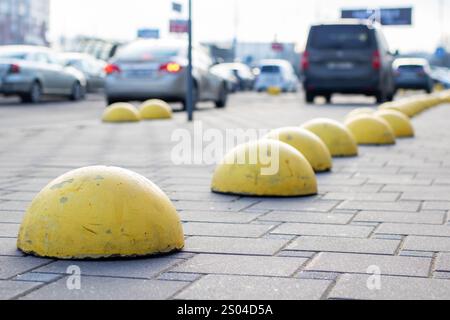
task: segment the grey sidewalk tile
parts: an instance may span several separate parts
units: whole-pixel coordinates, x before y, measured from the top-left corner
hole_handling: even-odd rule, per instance
[[[159,280],[174,281],[193,282],[201,278],[202,276],[201,274],[191,273],[168,272],[167,272],[162,274],[156,279]]]
[[[405,250],[417,251],[440,252],[450,252],[450,237],[436,237],[414,236],[408,236],[405,241],[403,248]]]
[[[395,254],[401,242],[393,240],[365,239],[330,237],[318,237],[302,236],[290,244],[285,250],[313,251],[318,252],[333,252],[354,253],[377,254]]]
[[[177,272],[211,274],[247,275],[262,276],[287,277],[291,276],[309,259],[303,258],[289,258],[277,257],[255,256],[218,255],[214,255],[200,254],[175,268],[171,271]]]
[[[33,271],[43,273],[68,274],[68,268],[71,266],[76,266],[80,268],[82,275],[89,276],[98,276],[115,277],[132,278],[149,279],[154,277],[160,273],[184,261],[182,260],[169,257],[160,257],[158,258],[141,259],[135,260],[111,261],[57,261]]]
[[[0,211],[0,223],[5,223],[20,224],[23,220],[24,215],[25,213],[24,212],[12,211]]]
[[[282,199],[264,200],[252,207],[254,209],[274,210],[281,211],[287,211],[322,212],[328,212],[338,205],[340,203],[337,201],[325,201],[319,200],[312,198],[314,199]]]
[[[309,224],[285,223],[271,232],[271,233],[276,234],[289,234],[298,235],[321,236],[348,237],[363,238],[367,238],[371,234],[374,229],[373,227],[352,226],[344,225]]]
[[[312,223],[335,224],[341,224],[343,225],[349,223],[353,216],[353,214],[322,213],[300,212],[279,212],[272,212],[263,216],[258,219],[260,221],[290,222],[299,223]]]
[[[197,211],[182,211],[179,213],[182,221],[189,222],[204,222],[227,223],[248,223],[263,215],[258,213],[242,213],[226,212],[204,211],[205,212]]]
[[[322,193],[333,193],[335,192],[351,194],[360,193],[376,193],[380,191],[382,189],[383,185],[368,185],[366,184],[362,186],[347,186],[329,185],[325,185],[321,184],[319,192]]]
[[[205,192],[197,192],[181,191],[176,192],[168,192],[167,194],[169,198],[173,201],[194,201],[217,202],[232,202],[238,200],[240,196],[228,196],[212,193],[211,191]]]
[[[331,281],[321,280],[296,279],[257,277],[221,275],[209,275],[204,277],[190,286],[175,297],[176,299],[199,300],[302,300],[317,300],[321,298],[331,283]]]
[[[430,191],[426,188],[425,187],[422,191],[418,192],[404,192],[402,196],[401,197],[402,200],[410,200],[429,201],[445,201],[449,199],[449,193],[445,192],[436,192]]]
[[[237,212],[247,208],[258,202],[260,200],[252,199],[241,199],[231,202],[213,202],[191,201],[177,201],[173,202],[178,210],[190,211],[194,210],[203,211],[226,211]]]
[[[371,211],[390,211],[411,212],[417,212],[420,206],[420,202],[405,201],[389,202],[380,202],[358,201],[346,201],[339,205],[338,209],[364,210]]]
[[[36,282],[26,282],[16,281],[4,280],[0,280],[0,300],[7,300],[14,299],[21,295],[30,291],[42,285],[42,283]]]
[[[381,286],[381,290],[370,290],[371,286],[368,287],[368,280],[371,285],[370,275],[344,275],[338,281],[336,285],[329,294],[329,298],[334,299],[348,299],[371,300],[446,300],[450,299],[450,281],[446,280],[441,280],[421,278],[410,278],[400,277],[382,276],[380,282]]]
[[[377,202],[396,201],[399,197],[401,193],[356,193],[352,194],[341,192],[335,192],[331,193],[327,193],[322,199],[325,200],[342,200],[365,201],[372,201]]]
[[[31,257],[18,257],[0,256],[0,280],[4,280],[32,270],[49,263],[51,260],[37,258]]]
[[[286,257],[305,258],[309,259],[312,258],[316,253],[317,252],[308,251],[310,252],[303,251],[287,250],[283,250],[276,256],[282,257]]]
[[[442,253],[440,254],[439,254],[435,263],[435,270],[439,272],[450,272],[450,253]]]
[[[426,210],[442,210],[447,211],[445,210],[450,210],[450,201],[425,201],[423,205],[423,209]]]
[[[397,256],[377,255],[356,254],[337,253],[320,253],[304,270],[311,271],[333,272],[344,273],[360,273],[364,274],[368,272],[369,268],[373,266],[377,266],[383,275],[413,276],[418,277],[427,277],[430,269],[431,262],[430,258],[401,257]]]
[[[0,224],[0,238],[17,238],[19,232],[20,226],[19,224],[1,223]]]
[[[445,214],[443,213],[427,213],[421,212],[417,213],[409,212],[386,212],[366,211],[362,211],[356,215],[353,221],[358,222],[383,222],[400,223],[423,224],[435,224],[440,225],[444,222]]]
[[[142,280],[117,278],[81,276],[81,290],[69,290],[67,286],[67,276],[55,282],[45,286],[23,297],[26,300],[160,300],[167,299],[186,286],[189,282],[152,280]]]
[[[25,212],[29,205],[29,202],[25,201],[6,201],[0,203],[0,211],[12,211]]]
[[[377,234],[397,234],[406,235],[427,236],[446,237],[450,237],[450,226],[446,225],[436,225],[414,224],[402,224],[386,223],[382,223],[376,231]]]
[[[243,238],[231,238],[209,237],[199,237],[195,236],[187,239],[184,251],[188,252],[205,253],[243,254],[252,255],[273,255],[285,246],[288,242],[288,240],[259,239]]]
[[[254,238],[259,238],[275,226],[273,225],[243,224],[230,224],[208,223],[195,223],[191,222],[183,225],[185,235],[192,236],[208,236],[231,237]]]
[[[296,278],[303,279],[328,280],[333,281],[334,281],[338,278],[340,274],[339,273],[325,272],[317,272],[303,271],[298,274],[297,274]]]
[[[19,275],[14,278],[15,281],[36,282],[46,283],[55,281],[56,280],[62,277],[64,275],[33,272],[29,272],[24,274]]]
[[[420,251],[402,250],[399,254],[400,256],[419,257],[428,258],[432,258],[434,257],[434,253],[432,252]]]
[[[0,256],[21,256],[25,255],[22,252],[17,249],[17,239],[13,238],[0,238]]]

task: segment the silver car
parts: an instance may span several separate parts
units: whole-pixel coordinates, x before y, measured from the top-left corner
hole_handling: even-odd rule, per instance
[[[187,44],[183,41],[171,40],[137,40],[121,48],[106,67],[107,76],[106,81],[106,95],[109,104],[120,101],[143,100],[154,98],[164,99],[169,102],[181,102],[186,107],[185,101],[187,86]],[[194,97],[195,102],[202,101],[213,101],[218,109],[226,106],[228,94],[227,82],[224,78],[212,72],[213,62],[206,50],[199,46],[194,46],[193,55]]]
[[[36,103],[40,101],[43,95],[52,95],[65,96],[74,101],[82,99],[84,97],[86,81],[82,73],[78,71],[74,68],[65,66],[54,51],[44,47],[22,46],[5,46],[0,48],[0,93],[7,96],[18,95],[24,103]]]
[[[71,66],[82,72],[86,79],[87,84],[86,88],[88,92],[96,92],[104,88],[105,84],[105,79],[106,75],[104,70],[107,63],[102,60],[99,60],[90,55],[83,53],[63,53],[62,58],[67,66]]]
[[[262,92],[268,90],[268,88],[273,87],[278,87],[284,92],[297,92],[299,84],[298,78],[292,66],[288,61],[282,60],[263,60],[260,64],[260,73],[255,83],[255,91]]]

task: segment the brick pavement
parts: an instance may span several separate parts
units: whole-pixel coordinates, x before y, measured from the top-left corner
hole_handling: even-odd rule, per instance
[[[399,140],[396,146],[382,147],[361,147],[359,158],[335,159],[333,172],[318,175],[320,195],[310,198],[286,199],[267,199],[217,195],[210,193],[209,186],[214,166],[175,166],[170,162],[171,134],[176,127],[192,130],[181,113],[176,113],[173,121],[118,125],[105,125],[98,121],[104,105],[100,99],[92,99],[75,105],[54,102],[40,106],[26,107],[0,103],[0,253],[0,299],[298,299],[418,299],[425,298],[450,299],[450,133],[448,129],[450,106],[442,106],[419,116],[413,120],[417,133],[416,139]],[[17,231],[25,209],[36,193],[52,179],[71,169],[96,164],[121,166],[137,171],[157,183],[170,197],[180,212],[186,232],[186,249],[181,253],[154,259],[96,262],[64,262],[23,256],[15,247]],[[223,111],[203,109],[196,114],[206,128],[256,128],[267,129],[300,124],[315,117],[330,117],[340,120],[362,100],[340,99],[336,105],[304,106],[299,97],[291,95],[276,97],[252,94],[244,94],[233,97],[229,108]],[[77,264],[82,270],[82,289],[71,291],[66,288],[67,268]],[[379,267],[381,288],[369,290],[366,283],[372,275],[366,272],[373,266]]]

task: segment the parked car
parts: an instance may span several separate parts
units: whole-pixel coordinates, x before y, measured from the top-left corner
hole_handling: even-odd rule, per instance
[[[67,67],[59,58],[58,54],[52,50],[44,47],[22,46],[5,46],[0,48],[0,94],[9,96],[16,95],[20,97],[23,102],[30,103],[36,103],[40,101],[43,95],[57,95],[66,96],[74,101],[81,100],[84,96],[86,84],[86,80],[81,72],[72,67]]]
[[[71,66],[83,73],[86,79],[87,83],[87,92],[96,92],[104,88],[105,82],[106,74],[104,70],[106,66],[106,62],[97,59],[87,54],[81,53],[65,53],[63,56],[64,61],[67,66]]]
[[[263,60],[260,64],[259,69],[260,71],[255,83],[255,90],[259,92],[267,91],[271,87],[278,87],[284,92],[296,92],[298,89],[299,81],[297,76],[292,65],[288,61],[282,60]]]
[[[121,101],[142,100],[153,98],[157,98],[172,102],[181,102],[186,108],[187,74],[187,42],[179,40],[159,40],[148,39],[144,40],[138,40],[122,47],[112,59],[105,69],[107,74],[106,83],[106,94],[108,103]],[[198,45],[194,45],[193,54],[194,101],[213,101],[218,109],[226,106],[228,94],[227,83],[223,78],[211,72],[213,61],[205,49]]]
[[[250,67],[242,63],[222,63],[224,64],[220,64],[225,68],[228,68],[234,75],[237,78],[238,82],[238,89],[242,91],[251,90],[253,90],[255,83],[255,76],[252,71]]]
[[[433,68],[432,66],[431,76],[435,85],[439,85],[443,87],[442,88],[446,89],[450,89],[450,70],[449,68],[441,67],[434,66]]]
[[[394,61],[394,69],[396,89],[411,89],[424,90],[428,93],[432,93],[434,84],[431,75],[431,67],[426,59],[418,58],[399,58]]]
[[[211,68],[211,72],[223,78],[227,83],[228,92],[233,93],[237,92],[240,88],[240,84],[238,79],[233,71],[224,64],[217,64]]]
[[[378,103],[393,99],[395,91],[394,75],[392,67],[395,56],[390,52],[387,42],[378,24],[369,22],[362,22],[358,20],[345,20],[332,24],[322,24],[312,26],[309,35],[305,51],[302,57],[302,66],[304,77],[303,81],[307,103],[313,103],[316,96],[324,96],[329,103],[334,93],[351,94],[363,94],[376,97]]]

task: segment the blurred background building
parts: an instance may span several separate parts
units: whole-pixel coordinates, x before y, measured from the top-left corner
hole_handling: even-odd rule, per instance
[[[47,34],[49,25],[50,13],[50,0],[0,0],[0,45],[11,44],[48,45]]]

